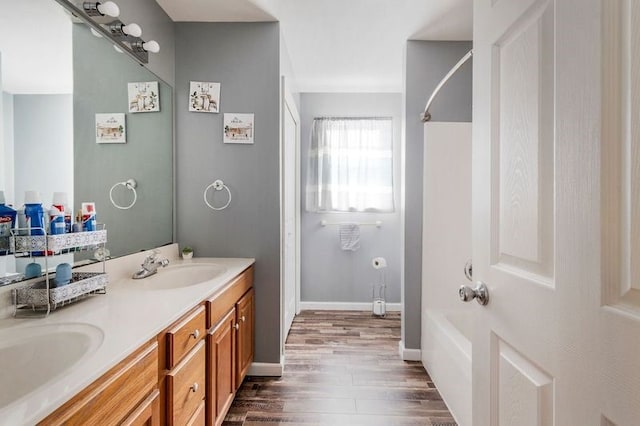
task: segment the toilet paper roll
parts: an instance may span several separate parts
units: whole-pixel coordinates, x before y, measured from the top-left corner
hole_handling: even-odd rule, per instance
[[[383,257],[377,257],[372,259],[372,265],[374,268],[375,269],[380,269],[385,268],[387,267],[387,263],[385,258]]]

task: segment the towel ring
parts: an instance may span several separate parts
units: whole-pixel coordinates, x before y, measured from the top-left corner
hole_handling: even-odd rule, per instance
[[[221,179],[216,180],[208,186],[206,188],[204,191],[204,201],[207,206],[213,210],[217,211],[226,209],[230,204],[232,197],[231,192]],[[207,194],[210,188],[214,188],[217,191],[226,190],[228,194],[228,201],[221,207],[215,207],[210,204],[207,199]]]
[[[123,182],[118,182],[111,187],[109,195],[111,203],[117,208],[122,210],[126,210],[132,208],[135,204],[137,200],[137,190],[136,192],[137,182],[133,179],[129,179]],[[113,190],[118,186],[124,186],[125,188],[130,189],[133,193],[133,201],[127,206],[121,206],[116,203],[113,198]]]

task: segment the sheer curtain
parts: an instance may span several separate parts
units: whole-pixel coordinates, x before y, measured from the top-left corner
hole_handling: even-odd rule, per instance
[[[393,143],[392,122],[391,118],[315,118],[312,130],[306,192],[306,207],[308,211],[319,212],[394,212],[393,191]]]

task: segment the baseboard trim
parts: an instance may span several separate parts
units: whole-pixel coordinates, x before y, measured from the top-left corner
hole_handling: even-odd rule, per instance
[[[421,349],[411,349],[405,348],[403,341],[399,341],[399,353],[403,361],[422,361],[421,354]]]
[[[372,311],[372,303],[366,302],[300,302],[300,311],[309,310],[326,310],[349,311]],[[400,312],[402,307],[401,303],[386,303],[386,311],[391,312]]]
[[[284,367],[284,357],[281,357],[280,363],[265,363],[253,362],[248,371],[247,375],[252,376],[278,377],[282,376]]]

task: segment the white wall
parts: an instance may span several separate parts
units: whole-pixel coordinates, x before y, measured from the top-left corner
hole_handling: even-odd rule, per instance
[[[386,299],[388,303],[400,303],[400,271],[401,267],[400,248],[401,227],[400,194],[400,151],[402,98],[400,93],[302,93],[301,101],[301,199],[305,201],[305,191],[311,130],[314,117],[325,116],[376,116],[393,118],[394,156],[395,212],[382,214],[366,213],[348,213],[322,214],[307,212],[303,204],[301,216],[301,302],[370,302],[372,297],[372,285],[378,278],[378,272],[371,267],[372,257],[383,256],[388,260]],[[330,222],[369,222],[382,221],[382,227],[369,226],[361,227],[361,248],[356,252],[342,251],[339,246],[338,228],[334,226],[322,227],[319,222],[324,219]]]
[[[68,192],[70,206],[74,195],[69,191],[73,186],[73,169],[68,167],[68,159],[73,157],[73,99],[71,94],[66,95],[13,95],[13,111],[15,158],[15,205],[20,206],[24,203],[24,190],[36,190],[40,192],[44,206],[51,206],[53,192],[60,191]],[[58,168],[42,167],[45,163],[51,165],[60,164]],[[80,178],[91,179],[91,175]]]
[[[472,284],[465,278],[463,266],[471,257],[471,123],[455,123],[429,122],[424,125],[424,164],[422,275],[422,303],[423,319],[425,310],[432,309],[449,312],[454,310],[470,312],[470,306],[459,301],[458,296],[458,288],[464,284]]]

